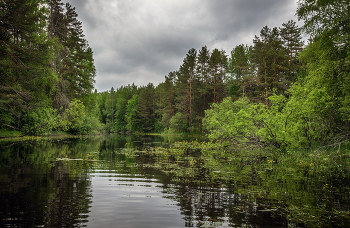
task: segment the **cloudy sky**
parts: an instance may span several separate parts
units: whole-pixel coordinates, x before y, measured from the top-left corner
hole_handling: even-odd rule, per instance
[[[261,28],[266,25],[270,27],[279,27],[289,20],[297,20],[295,14],[297,7],[297,0],[64,0],[76,8],[78,19],[82,22],[85,36],[94,52],[95,65],[97,70],[96,82],[95,87],[99,92],[134,83],[138,86],[146,85],[151,81],[155,86],[164,81],[164,76],[170,72],[178,69],[189,49],[194,48],[198,50],[205,45],[211,50],[215,48],[224,49],[228,55],[237,44],[251,44],[255,34],[259,35]]]

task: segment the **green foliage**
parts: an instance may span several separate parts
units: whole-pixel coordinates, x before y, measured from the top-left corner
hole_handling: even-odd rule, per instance
[[[93,113],[89,113],[87,114],[86,115],[83,124],[82,123],[80,130],[81,128],[80,134],[99,134],[103,133],[103,128],[104,128],[103,124],[99,121],[98,117]]]
[[[229,94],[232,98],[232,96],[237,96],[238,94],[238,92],[240,88],[238,85],[238,83],[232,82],[233,83],[229,84],[228,88]]]
[[[177,112],[170,120],[170,122],[169,131],[182,132],[186,132],[187,128],[187,118],[186,114],[185,114],[181,112]]]
[[[308,147],[324,138],[325,126],[320,115],[319,107],[324,105],[324,99],[322,91],[314,92],[308,95],[308,99],[305,98],[304,88],[294,85],[290,91],[293,96],[289,99],[282,95],[275,95],[270,97],[270,107],[263,104],[257,104],[251,103],[247,98],[233,101],[229,98],[225,98],[223,102],[219,104],[213,104],[210,110],[206,110],[206,115],[203,121],[203,127],[209,132],[208,137],[213,140],[217,140],[231,142],[241,146],[245,144],[258,146],[262,144],[266,146],[271,145],[284,150],[288,148]]]
[[[304,29],[314,37],[304,51],[300,52],[302,44],[300,30],[292,20],[283,24],[283,28],[276,28],[270,29],[266,26],[261,30],[260,37],[256,37],[250,57],[258,71],[260,85],[260,94],[264,94],[265,100],[261,99],[257,101],[265,102],[266,106],[249,104],[248,100],[238,112],[235,108],[241,101],[234,102],[226,100],[219,105],[213,105],[211,110],[207,110],[203,125],[209,132],[210,139],[218,140],[232,140],[238,138],[242,141],[246,141],[252,136],[257,137],[257,141],[283,149],[309,147],[319,144],[343,143],[347,141],[350,124],[349,120],[350,112],[349,106],[350,94],[348,89],[350,85],[349,42],[348,36],[349,32],[349,16],[345,13],[349,8],[347,1],[299,1],[298,17],[307,20]],[[238,56],[244,56],[238,46],[232,54],[231,66],[236,67]],[[300,63],[304,64],[303,69]]]
[[[155,91],[154,87],[152,83],[150,83],[146,86],[140,87],[139,90],[139,95],[137,109],[137,116],[138,116],[137,120],[139,124],[140,130],[143,132],[150,132],[154,131],[155,117],[155,103],[154,99],[155,95]]]
[[[93,87],[95,72],[93,53],[86,41],[74,8],[68,2],[63,8],[63,3],[59,0],[46,1],[40,0],[31,1],[27,0],[6,0],[0,2],[1,13],[0,17],[1,25],[0,50],[1,54],[0,59],[0,73],[3,77],[0,83],[0,123],[3,128],[20,130],[24,134],[48,134],[52,131],[68,130],[69,121],[61,116],[62,112],[67,108],[71,100],[78,98],[87,104]],[[71,126],[77,127],[81,122],[73,122]]]
[[[247,145],[272,145],[281,149],[307,147],[320,143],[325,144],[348,140],[350,128],[350,83],[349,6],[348,1],[325,0],[321,1],[308,0],[298,1],[297,16],[305,21],[303,28],[311,37],[310,42],[304,51],[301,30],[294,21],[289,21],[278,28],[262,27],[259,36],[255,36],[253,47],[242,44],[233,48],[229,59],[224,50],[215,49],[211,51],[205,46],[199,51],[193,48],[188,51],[179,69],[169,73],[164,82],[155,87],[150,83],[146,86],[137,87],[133,84],[101,93],[91,93],[96,71],[94,65],[93,52],[84,38],[82,26],[74,7],[68,3],[64,5],[61,0],[37,1],[16,0],[0,2],[1,13],[0,18],[3,36],[0,37],[0,50],[3,54],[0,58],[0,73],[5,76],[0,83],[0,122],[2,130],[19,130],[24,134],[48,134],[53,131],[64,131],[74,134],[84,134],[101,132],[103,127],[106,132],[124,132],[131,131],[150,132],[166,130],[181,132],[203,132],[202,123],[211,139]],[[228,95],[238,100],[234,102],[228,98],[224,99]]]
[[[129,100],[128,101],[128,105],[127,103],[126,110],[125,119],[127,123],[127,129],[130,131],[134,132],[138,130],[139,130],[138,127],[139,126],[137,120],[137,108],[139,100],[139,99],[138,95],[133,95],[133,98]]]
[[[240,44],[242,45],[237,45],[231,52],[231,56],[228,62],[228,70],[230,74],[231,72],[231,79],[242,80],[243,80],[251,74],[251,64],[249,60],[250,53],[252,49],[252,47],[248,47],[247,45]]]
[[[58,111],[51,108],[46,108],[44,109],[37,109],[29,112],[25,114],[23,118],[25,121],[23,128],[24,135],[42,135],[51,133],[52,129],[56,129],[61,125],[60,121],[60,117],[57,112]]]
[[[1,129],[0,127],[0,137],[13,137],[20,136],[21,134],[21,132],[16,130],[7,130],[3,128]]]
[[[85,107],[83,103],[79,100],[74,99],[69,105],[68,109],[65,110],[64,115],[63,115],[65,120],[68,121],[68,131],[73,134],[83,134],[84,132],[83,126],[86,115],[85,112]]]
[[[253,104],[250,104],[248,98],[240,99],[234,102],[229,98],[225,98],[222,103],[218,104],[214,103],[208,111],[207,109],[205,113],[205,117],[203,120],[203,126],[209,133],[208,137],[213,140],[216,140],[232,142],[236,144],[243,144],[254,141],[258,140],[258,136],[256,133],[258,129],[256,122],[257,109],[257,105]]]

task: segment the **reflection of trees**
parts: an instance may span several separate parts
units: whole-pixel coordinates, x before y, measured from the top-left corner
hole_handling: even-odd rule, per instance
[[[57,142],[41,141],[37,142],[31,141],[27,141],[6,147],[1,151],[0,162],[0,227],[35,227],[39,226],[52,227],[71,227],[82,226],[87,220],[87,215],[90,203],[91,194],[90,196],[91,183],[83,168],[82,161],[73,161],[66,164],[62,161],[56,161],[56,157],[73,157],[78,158],[82,153],[81,149],[84,149],[84,143],[74,142]],[[94,150],[93,144],[88,146]]]
[[[288,221],[284,218],[267,211],[263,211],[263,208],[256,205],[267,204],[266,199],[258,198],[252,199],[253,195],[233,193],[228,189],[213,188],[190,185],[183,185],[164,185],[165,197],[179,203],[177,205],[181,207],[181,213],[184,217],[186,227],[192,227],[194,226],[201,227],[205,221],[213,222],[211,224],[215,224],[215,222],[224,222],[228,219],[229,225],[236,227],[242,227],[245,225],[249,227],[284,227],[288,226]]]
[[[269,199],[269,194],[267,193],[262,197],[258,194],[254,193],[254,189],[263,190],[265,186],[259,174],[254,166],[250,164],[246,164],[239,160],[236,165],[223,165],[218,160],[211,157],[202,156],[196,151],[186,150],[183,156],[178,158],[180,162],[175,162],[172,156],[167,159],[159,155],[159,159],[147,160],[155,162],[155,169],[160,167],[169,173],[169,177],[174,176],[173,181],[176,181],[176,185],[170,185],[163,183],[164,192],[166,193],[165,198],[175,201],[180,208],[186,227],[196,226],[200,227],[222,222],[228,222],[231,226],[276,227],[284,227],[288,225],[288,220],[284,217],[279,215],[269,208],[282,205],[282,201],[278,200],[274,202]],[[144,157],[149,158],[148,154],[139,154],[141,155],[138,159],[144,161]],[[234,172],[235,176],[231,176]],[[210,223],[203,223],[206,221]]]
[[[87,222],[87,214],[88,214],[91,201],[91,183],[89,177],[84,174],[76,176],[69,175],[69,169],[68,165],[63,164],[63,161],[59,161],[52,169],[51,174],[52,184],[49,188],[53,190],[50,194],[45,215],[45,225],[49,227],[75,227]]]
[[[250,159],[235,160],[230,163],[203,154],[197,158],[197,150],[188,150],[178,158],[183,160],[175,166],[175,157],[171,154],[166,161],[164,156],[159,155],[161,159],[157,159],[156,155],[148,152],[139,153],[135,156],[127,156],[121,152],[126,143],[137,150],[143,151],[161,145],[168,146],[162,141],[152,136],[122,136],[116,135],[109,138],[97,139],[72,139],[53,142],[48,141],[13,143],[1,146],[0,163],[0,227],[31,227],[35,226],[62,227],[83,226],[88,219],[89,208],[91,203],[91,182],[88,175],[92,162],[88,161],[87,154],[94,154],[97,159],[109,162],[98,162],[98,167],[123,174],[137,174],[139,178],[156,179],[161,183],[165,197],[175,202],[179,207],[184,220],[187,227],[194,226],[200,227],[204,221],[217,222],[223,221],[234,227],[288,227],[287,219],[277,214],[292,205],[298,210],[304,205],[310,208],[310,214],[324,213],[333,209],[345,211],[349,210],[349,196],[343,193],[349,190],[349,178],[336,170],[327,169],[321,172],[292,169],[285,164],[274,164],[273,169],[258,159],[254,162]],[[81,161],[68,161],[62,160],[56,161],[56,158],[85,158]],[[130,155],[134,155],[138,152],[133,151]],[[158,165],[152,167],[151,162]],[[153,143],[154,139],[159,143]]]

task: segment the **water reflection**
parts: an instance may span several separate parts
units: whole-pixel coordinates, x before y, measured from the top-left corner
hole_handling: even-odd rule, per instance
[[[327,193],[331,197],[324,197],[324,191],[320,191],[324,183],[317,178],[305,179],[305,173],[296,176],[297,172],[281,166],[277,172],[265,158],[242,160],[226,160],[220,162],[215,158],[204,154],[197,149],[188,149],[178,152],[175,141],[180,141],[185,139],[164,138],[157,136],[123,136],[116,135],[107,137],[43,139],[25,140],[20,142],[0,141],[0,211],[1,227],[304,227],[300,224],[291,222],[288,217],[279,213],[292,204],[298,206],[302,204],[317,206],[320,200],[330,207],[338,201],[339,206],[346,207],[347,196],[339,192],[333,194]],[[350,185],[343,182],[337,184],[345,190]],[[170,147],[174,147],[172,155],[167,152]],[[346,226],[347,221],[340,221]],[[339,200],[346,200],[343,204]]]
[[[136,137],[110,136],[106,138],[72,138],[52,140],[29,140],[21,142],[2,142],[1,158],[0,194],[2,201],[0,208],[1,222],[1,227],[152,227],[238,227],[249,225],[260,227],[286,226],[286,221],[280,218],[272,218],[270,213],[258,212],[247,196],[235,193],[233,189],[218,188],[187,182],[176,181],[169,175],[145,164],[153,164],[157,160],[151,155],[146,153],[142,154],[136,154],[124,153],[129,149],[142,151],[157,146],[167,147],[172,144],[174,139],[165,139],[158,136]]]
[[[93,200],[88,227],[101,227],[101,224],[106,227],[179,227],[183,227],[183,221],[179,213],[179,207],[175,205],[172,201],[163,197],[162,188],[162,184],[157,179],[135,174],[121,174],[111,171],[101,170],[97,170],[92,175],[93,195]]]
[[[65,163],[62,161],[56,161],[56,157],[69,154],[74,154],[74,149],[80,148],[78,144],[63,142],[57,142],[53,143],[45,141],[38,142],[28,141],[18,143],[13,143],[9,146],[3,142],[1,146],[1,150],[0,171],[0,194],[1,202],[0,207],[1,227],[78,227],[87,221],[91,199],[91,182],[88,175],[83,171],[83,165]]]

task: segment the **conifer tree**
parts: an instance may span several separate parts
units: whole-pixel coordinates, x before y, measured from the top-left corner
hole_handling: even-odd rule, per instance
[[[213,98],[213,103],[216,103],[221,101],[225,96],[224,77],[225,79],[226,70],[227,58],[224,52],[217,49],[214,49],[210,57],[209,62],[211,81],[212,94]]]
[[[82,23],[77,19],[78,15],[73,7],[67,2],[66,6],[65,16],[65,20],[66,36],[64,42],[64,55],[63,59],[62,80],[66,79],[68,85],[65,85],[66,93],[70,99],[76,98],[80,98],[87,95],[91,93],[93,86],[95,74],[95,70],[92,50],[89,46],[84,38],[82,27]]]
[[[301,64],[298,59],[298,55],[300,51],[302,51],[304,43],[303,43],[301,35],[301,29],[297,26],[295,21],[291,20],[286,23],[282,23],[283,28],[280,28],[280,33],[282,41],[287,53],[286,52],[287,58],[287,64],[286,79],[289,83],[289,85],[297,80],[296,79],[301,67]]]
[[[194,107],[194,103],[193,101],[195,88],[194,87],[196,63],[197,59],[197,51],[193,48],[188,51],[178,72],[176,84],[176,100],[177,102],[176,107],[179,112],[183,113],[186,117],[186,121],[190,129],[192,129],[193,116],[195,112]]]
[[[52,61],[52,68],[60,82],[56,84],[56,91],[53,96],[55,108],[66,107],[70,101],[75,98],[81,99],[83,94],[84,95],[91,93],[93,86],[95,74],[95,70],[92,51],[84,37],[82,29],[82,23],[77,19],[78,15],[73,7],[68,2],[65,6],[60,0],[47,0],[50,13],[48,19],[47,29],[49,32],[51,40],[55,43],[53,50],[55,50]]]
[[[151,132],[154,130],[155,122],[155,99],[154,101],[155,96],[154,91],[155,93],[154,87],[152,83],[147,84],[149,85],[139,88],[139,95],[137,109],[137,122],[139,123],[140,129],[144,132]]]
[[[240,44],[242,45],[237,45],[231,52],[231,56],[228,62],[228,72],[230,75],[230,80],[228,81],[229,85],[230,93],[232,95],[237,92],[238,88],[241,87],[241,91],[243,94],[243,96],[247,97],[247,90],[250,86],[251,78],[253,75],[251,71],[251,65],[249,57],[250,56],[251,48],[246,45]]]
[[[256,36],[253,41],[254,45],[251,52],[251,60],[256,70],[258,82],[261,86],[257,88],[257,90],[260,102],[264,100],[267,105],[269,95],[275,89],[282,93],[288,89],[288,84],[285,79],[285,73],[287,69],[286,64],[286,53],[284,48],[279,33],[279,31],[276,27],[272,29],[268,28],[266,25],[260,32],[260,37]]]
[[[199,81],[199,85],[197,89],[198,98],[200,101],[195,104],[201,103],[196,107],[199,111],[201,117],[205,116],[204,115],[204,110],[208,109],[209,107],[209,103],[211,102],[208,98],[211,96],[208,96],[209,88],[209,66],[210,52],[206,45],[199,51],[197,58],[197,67],[196,71],[197,73],[197,77]]]
[[[157,86],[157,92],[158,96],[156,99],[157,103],[157,107],[156,112],[158,120],[162,127],[166,129],[169,128],[170,119],[175,115],[174,93],[174,83],[176,75],[176,72],[173,71],[168,74],[168,76],[165,76],[165,82],[161,83]]]

